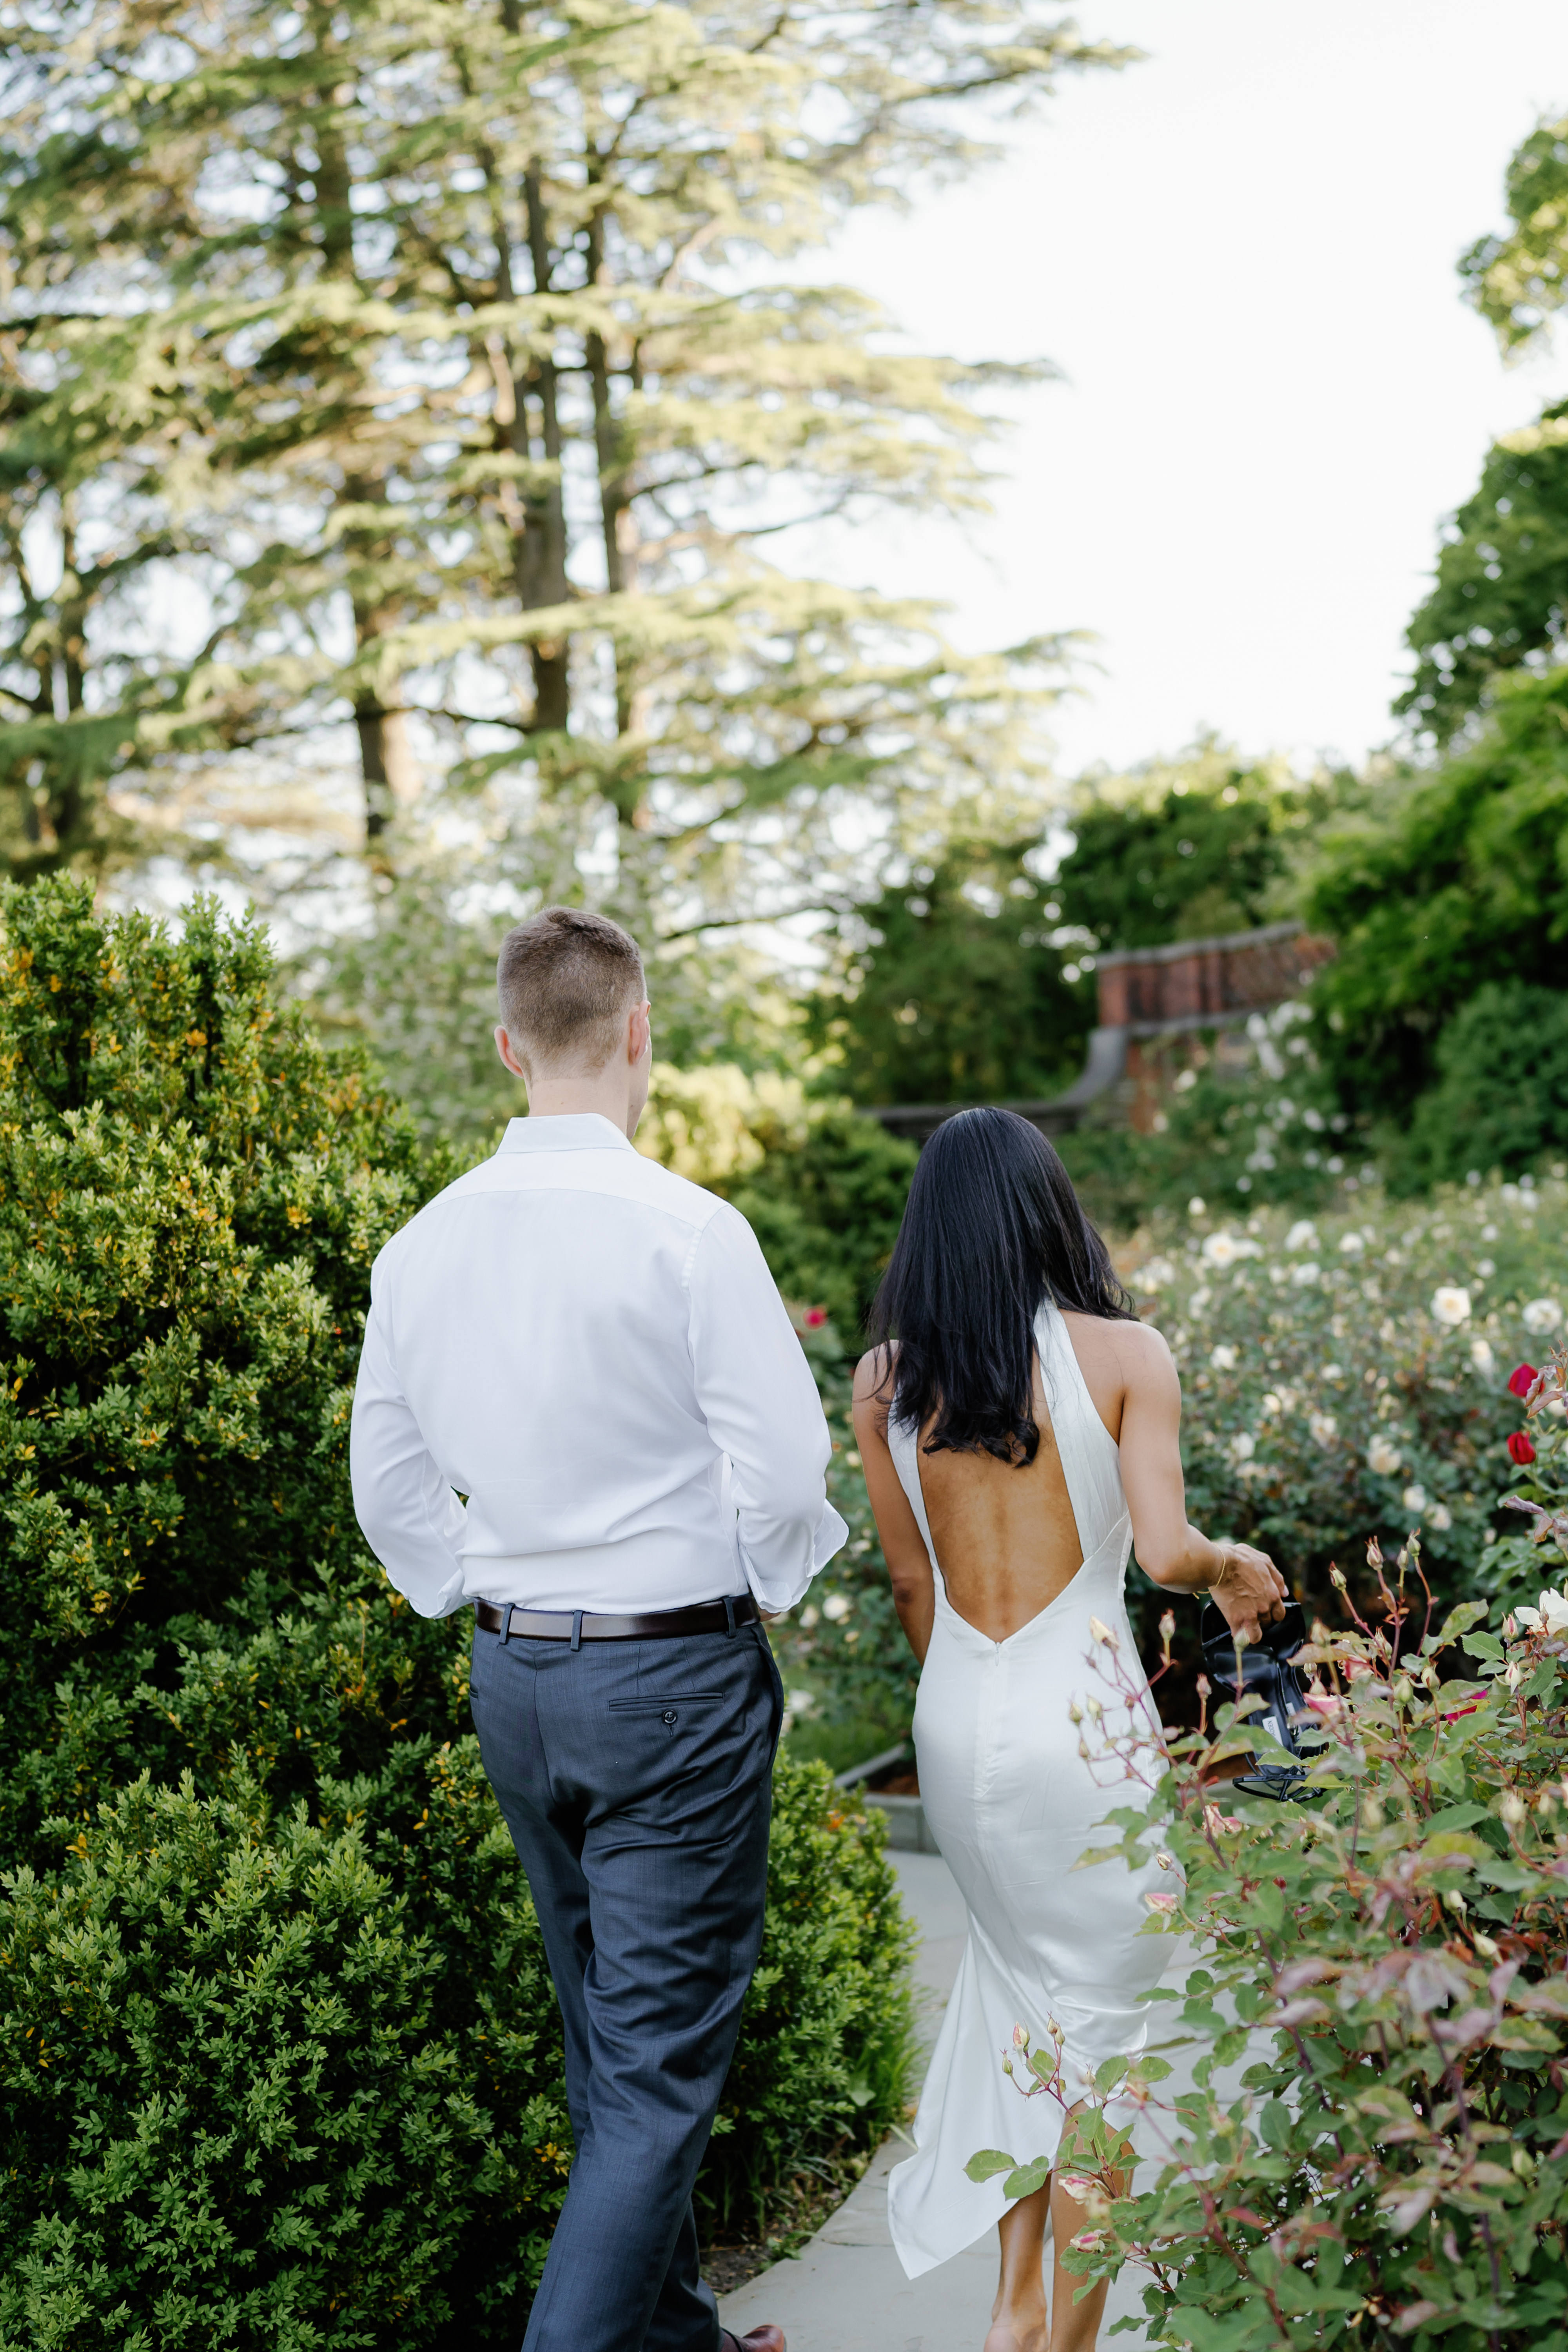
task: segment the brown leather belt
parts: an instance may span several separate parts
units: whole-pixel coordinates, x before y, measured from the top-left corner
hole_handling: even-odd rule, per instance
[[[759,1614],[753,1597],[747,1595],[669,1611],[626,1615],[535,1611],[514,1604],[500,1606],[481,1600],[476,1603],[476,1619],[481,1629],[500,1634],[503,1642],[518,1637],[569,1642],[574,1649],[583,1642],[648,1639],[715,1633],[732,1633],[737,1627],[756,1622]]]

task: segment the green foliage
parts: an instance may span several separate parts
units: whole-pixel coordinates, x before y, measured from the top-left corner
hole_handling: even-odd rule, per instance
[[[858,1103],[946,1102],[1036,1097],[1063,1089],[1077,1076],[1094,1014],[1094,984],[1064,978],[1064,951],[1053,942],[1049,894],[1025,867],[1025,850],[964,842],[862,907],[841,928],[848,961],[842,989],[819,992],[808,1009],[807,1037],[827,1057],[832,1083],[844,1087]]]
[[[1411,619],[1406,638],[1418,659],[1414,680],[1394,707],[1397,712],[1446,743],[1486,705],[1499,677],[1519,667],[1538,668],[1560,656],[1568,589],[1568,403],[1548,406],[1535,425],[1508,436],[1489,453],[1477,492],[1458,509],[1439,550],[1435,586]]]
[[[1436,1044],[1443,1025],[1488,982],[1510,985],[1525,976],[1541,988],[1568,989],[1568,674],[1500,680],[1486,734],[1431,773],[1401,782],[1376,814],[1330,834],[1306,902],[1309,922],[1336,937],[1340,950],[1314,983],[1317,1048],[1345,1110],[1401,1120],[1437,1073]]]
[[[1538,341],[1568,295],[1568,119],[1544,118],[1514,152],[1506,175],[1505,199],[1511,225],[1504,232],[1482,236],[1459,265],[1474,305],[1494,328],[1504,352],[1516,352]]]
[[[917,1150],[914,1145],[888,1134],[876,1121],[837,1106],[813,1120],[798,1148],[772,1152],[733,1192],[734,1202],[753,1226],[775,1278],[785,1294],[824,1306],[846,1333],[858,1333],[899,1230]]]
[[[1568,992],[1520,983],[1488,983],[1447,1023],[1436,1043],[1436,1082],[1416,1102],[1407,1136],[1384,1143],[1384,1157],[1393,1184],[1409,1191],[1463,1177],[1472,1169],[1515,1176],[1536,1169],[1549,1153],[1568,1149]]]
[[[209,1798],[139,1780],[105,1800],[56,1874],[19,1874],[7,1884],[3,2010],[5,2160],[11,2186],[0,2234],[0,2345],[175,2342],[209,2347],[358,2346],[508,2339],[507,2323],[542,2267],[568,2162],[557,2015],[535,1924],[505,1832],[486,1804],[481,1851],[470,1856],[461,1939],[415,1930],[407,1897],[371,1864],[362,1825],[309,1822],[304,1805],[274,1818],[259,1782],[243,1764]],[[450,1880],[466,1823],[437,1771],[416,1842]],[[468,1974],[468,1942],[483,1947],[478,1976]]]
[[[83,887],[62,881],[7,891],[0,906],[0,1295],[5,1375],[0,1410],[0,1661],[7,1688],[0,1814],[5,1849],[16,1853],[48,1807],[57,1684],[100,1711],[105,1738],[152,1633],[189,1610],[215,1612],[257,1578],[251,1605],[272,1611],[324,1578],[355,1581],[361,1553],[346,1492],[347,1411],[371,1257],[429,1189],[408,1123],[357,1062],[325,1057],[296,1013],[279,1013],[269,999],[269,957],[256,924],[225,925],[211,904],[196,904],[178,941],[140,914],[98,919]]]
[[[1287,823],[1309,795],[1280,793],[1276,778],[1210,758],[1199,762],[1197,778],[1180,776],[1155,798],[1146,787],[1163,780],[1152,772],[1142,793],[1133,800],[1098,799],[1072,815],[1074,845],[1058,866],[1051,889],[1062,919],[1107,950],[1248,929],[1268,921],[1290,860]]]
[[[1319,1625],[1301,1662],[1318,1673],[1313,1707],[1326,1738],[1306,1803],[1226,1810],[1210,1775],[1242,1746],[1234,1710],[1221,1707],[1215,1727],[1137,1759],[1156,1788],[1152,1810],[1113,1813],[1129,1861],[1159,1848],[1170,1869],[1159,1927],[1190,1935],[1202,1957],[1159,2038],[1187,2060],[1184,2084],[1159,2056],[1128,2071],[1153,2155],[1124,2196],[1109,2176],[1113,2131],[1098,2116],[1071,2267],[1092,2277],[1139,2265],[1152,2341],[1209,2352],[1404,2343],[1471,2352],[1561,2352],[1568,2343],[1568,2105],[1563,2099],[1568,1922],[1563,1874],[1568,1755],[1567,1600],[1554,1594],[1495,1633],[1474,1631],[1486,1606],[1468,1602],[1437,1626],[1418,1601],[1414,1551],[1391,1584],[1373,1547],[1377,1605],[1338,1635]],[[1553,1498],[1565,1497],[1560,1434],[1550,1442]]]
[[[14,2192],[0,2210],[0,2345],[180,2342],[221,2352],[321,2344],[460,2347],[515,2341],[569,2161],[556,2012],[526,1891],[467,1730],[468,1622],[417,1619],[361,1549],[348,1490],[345,1416],[372,1255],[437,1181],[404,1118],[355,1062],[325,1055],[296,1011],[279,1011],[259,933],[198,905],[179,940],[138,916],[99,918],[84,888],[58,879],[6,897],[0,1012],[0,1303],[9,1319],[0,1588],[6,1706],[0,1726],[5,2167]],[[908,2038],[907,1937],[877,1825],[838,1811],[824,1776],[784,1761],[763,1964],[700,2194],[708,2218],[754,2229],[808,2183],[840,2182],[901,2109]]]

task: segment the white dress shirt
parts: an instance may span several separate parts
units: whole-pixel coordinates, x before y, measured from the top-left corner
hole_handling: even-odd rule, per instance
[[[824,1494],[830,1440],[815,1382],[752,1232],[737,1210],[641,1155],[607,1118],[584,1114],[512,1119],[497,1153],[429,1202],[377,1255],[353,1413],[351,1456],[355,1514],[371,1549],[420,1614],[442,1616],[478,1598],[549,1609],[616,1613],[671,1609],[748,1591],[771,1612],[793,1606],[848,1532]]]

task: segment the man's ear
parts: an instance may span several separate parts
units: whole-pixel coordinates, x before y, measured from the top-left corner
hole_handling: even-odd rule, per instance
[[[493,1033],[499,1055],[504,1066],[514,1076],[527,1083],[527,1075],[513,1049],[507,1031],[504,1025],[498,1024]]]
[[[634,1008],[629,1017],[627,1034],[627,1061],[634,1066],[641,1061],[649,1049],[651,1037],[650,1004],[645,1000],[641,1004]]]

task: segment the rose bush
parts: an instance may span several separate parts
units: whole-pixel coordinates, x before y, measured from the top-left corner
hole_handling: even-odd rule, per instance
[[[1310,1604],[1328,1606],[1330,1562],[1355,1560],[1372,1533],[1394,1551],[1415,1526],[1434,1584],[1446,1600],[1518,1596],[1517,1560],[1493,1545],[1499,1492],[1512,1475],[1521,1412],[1509,1382],[1517,1367],[1563,1319],[1568,1286],[1563,1272],[1568,1232],[1568,1183],[1554,1176],[1542,1182],[1453,1187],[1421,1203],[1390,1202],[1374,1187],[1361,1191],[1352,1209],[1308,1220],[1265,1210],[1242,1220],[1212,1216],[1202,1202],[1143,1235],[1121,1267],[1143,1316],[1165,1331],[1184,1378],[1184,1458],[1192,1517],[1207,1530],[1264,1546]]]
[[[1302,1662],[1315,1677],[1310,1706],[1323,1740],[1304,1805],[1219,1805],[1212,1775],[1243,1745],[1238,1709],[1173,1744],[1168,1764],[1147,1744],[1129,1759],[1156,1783],[1151,1809],[1112,1812],[1127,1861],[1163,1860],[1169,1883],[1145,1932],[1190,1935],[1200,1955],[1142,2059],[1102,2068],[1074,2150],[1084,2221],[1068,2263],[1089,2278],[1139,2265],[1151,2341],[1205,2352],[1274,2352],[1274,2347],[1405,2345],[1458,2352],[1565,2352],[1568,2327],[1568,1592],[1547,1588],[1486,1633],[1487,1601],[1465,1601],[1436,1624],[1413,1546],[1390,1576],[1373,1544],[1368,1563],[1383,1610],[1334,1633],[1319,1622]],[[1562,1425],[1568,1353],[1531,1386],[1538,1465],[1523,1507],[1535,1572],[1561,1579],[1568,1560],[1568,1446]],[[1058,2088],[1049,2032],[1016,2070],[1035,2095]],[[1147,2159],[1126,2183],[1130,2142],[1107,2108],[1112,2093],[1131,2105]],[[1001,2151],[976,2151],[980,2175],[1012,2163]],[[1173,2063],[1186,2060],[1188,2085],[1172,2097]],[[1101,1653],[1111,1680],[1125,1681],[1123,1662]],[[1046,2021],[1024,2021],[1026,2044],[1037,2044]]]

